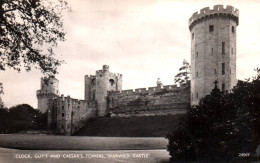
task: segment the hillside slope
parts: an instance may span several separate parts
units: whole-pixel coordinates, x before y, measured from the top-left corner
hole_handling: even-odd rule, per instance
[[[95,119],[89,122],[82,128],[76,133],[73,135],[80,136],[94,136],[117,137],[165,137],[167,133],[178,126],[179,118],[183,116],[184,115],[167,115],[165,116],[159,116],[137,117],[104,117]]]

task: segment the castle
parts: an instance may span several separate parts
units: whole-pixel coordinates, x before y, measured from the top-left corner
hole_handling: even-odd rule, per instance
[[[58,134],[71,135],[85,124],[91,118],[106,116],[146,116],[155,115],[182,114],[186,112],[186,108],[190,105],[197,104],[201,98],[210,93],[214,86],[214,81],[218,81],[222,91],[231,90],[236,84],[236,29],[238,25],[238,18],[239,12],[231,6],[223,7],[223,5],[215,5],[212,10],[208,7],[200,10],[200,13],[195,12],[189,20],[189,28],[191,35],[191,80],[177,87],[177,85],[169,85],[163,86],[159,81],[155,87],[143,88],[132,90],[122,90],[122,74],[110,73],[108,65],[103,65],[102,70],[98,70],[95,75],[85,75],[85,96],[84,100],[73,99],[69,96],[65,97],[59,94],[58,83],[59,81],[53,76],[41,78],[41,89],[37,91],[38,105],[38,109],[42,112],[47,112],[48,116],[48,128],[53,130]]]

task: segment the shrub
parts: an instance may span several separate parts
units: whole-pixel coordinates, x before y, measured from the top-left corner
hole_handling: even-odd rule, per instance
[[[232,93],[224,92],[220,92],[216,85],[211,94],[201,99],[198,105],[190,107],[185,117],[181,121],[177,129],[169,133],[166,137],[169,141],[168,148],[172,160],[176,160],[206,162],[222,162],[229,161],[233,158],[238,156],[241,153],[253,153],[260,139],[260,96],[260,80],[259,75],[251,82],[249,81],[239,81],[237,85],[233,90]]]
[[[42,113],[28,105],[29,104],[22,104],[9,108],[11,109],[7,109],[1,108],[0,111],[0,133],[13,133],[18,132],[24,130],[37,130],[46,129],[47,125],[47,113]]]

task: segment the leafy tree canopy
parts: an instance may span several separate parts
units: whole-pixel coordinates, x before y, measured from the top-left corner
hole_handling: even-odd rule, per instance
[[[229,161],[234,158],[238,157],[239,153],[250,153],[253,155],[257,145],[260,143],[260,79],[259,73],[260,69],[255,69],[259,74],[250,81],[239,81],[231,93],[226,92],[222,92],[216,87],[212,90],[211,94],[201,99],[198,105],[195,105],[188,109],[186,116],[181,121],[178,128],[167,135],[168,140],[169,138],[168,150],[173,159],[178,159],[183,161],[214,162],[218,162]]]
[[[34,109],[34,108],[27,104],[21,104],[12,107],[8,109],[4,108],[0,108],[0,133],[13,133],[25,130],[41,130],[46,129],[47,123],[47,113],[42,113],[38,110]]]
[[[189,63],[184,59],[183,61],[183,65],[179,68],[179,73],[176,74],[174,79],[175,83],[177,83],[182,84],[187,82],[187,80],[190,80],[190,74],[191,68]]]
[[[5,93],[3,91],[3,86],[1,82],[0,84],[0,109],[3,109],[4,108],[4,104],[2,100],[1,95],[1,94]]]
[[[56,46],[58,41],[64,41],[65,37],[65,33],[63,29],[62,15],[62,11],[66,10],[70,11],[66,1],[60,0],[55,1],[53,0],[1,0],[0,5],[0,70],[4,70],[7,68],[11,68],[20,72],[22,65],[28,72],[33,67],[40,70],[44,73],[57,73],[57,67],[63,62],[54,58],[53,46]],[[45,51],[40,47],[44,47]]]
[[[35,116],[37,116],[38,113],[39,115],[39,111],[30,106],[31,105],[25,104],[21,104],[19,105],[14,106],[10,108],[9,107],[9,112],[10,114],[13,119],[20,119],[29,120]]]

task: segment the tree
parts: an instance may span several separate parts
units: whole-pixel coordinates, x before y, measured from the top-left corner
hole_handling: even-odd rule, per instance
[[[33,67],[40,70],[44,73],[57,73],[57,67],[61,65],[62,61],[54,58],[53,46],[57,46],[58,41],[64,41],[65,37],[65,33],[63,29],[62,15],[62,11],[69,10],[69,8],[66,1],[62,0],[52,1],[54,0],[1,0],[0,5],[0,70],[4,70],[8,67],[18,71],[20,71],[22,66],[28,71]],[[39,47],[45,48],[43,50]]]
[[[0,134],[7,133],[8,133],[8,131],[10,128],[10,120],[9,116],[8,109],[7,109],[3,107],[1,107],[0,110]]]
[[[190,72],[191,68],[188,62],[184,59],[183,62],[183,64],[179,69],[180,72],[177,74],[176,74],[174,79],[175,83],[177,83],[182,84],[188,82],[186,81],[190,79]]]
[[[4,108],[4,104],[2,100],[1,95],[1,94],[5,93],[3,91],[3,86],[1,82],[0,84],[0,109],[3,109]]]
[[[11,68],[19,72],[23,66],[26,71],[30,71],[32,67],[39,69],[44,73],[48,75],[57,73],[57,67],[60,66],[63,61],[59,60],[54,57],[53,47],[57,46],[58,41],[64,41],[65,37],[65,33],[63,28],[62,15],[63,11],[70,10],[65,0],[59,0],[55,1],[51,0],[0,0],[0,66],[0,70],[4,70],[7,68]],[[1,81],[0,83],[0,95],[3,90]],[[0,98],[0,103],[3,104],[2,100]],[[41,49],[42,46],[45,49]]]
[[[239,153],[243,153],[254,152],[259,143],[260,137],[260,79],[259,74],[260,70],[256,68],[258,75],[251,81],[239,81],[231,93],[222,92],[215,86],[210,95],[208,95],[200,100],[199,104],[190,107],[185,117],[181,120],[178,128],[167,135],[168,140],[169,138],[168,150],[173,159],[184,161],[190,161],[190,160],[200,162],[220,162],[229,161],[233,158],[238,157]]]
[[[47,113],[42,113],[38,110],[34,109],[34,108],[27,104],[21,104],[12,107],[9,109],[4,108],[0,108],[0,133],[11,133],[18,132],[24,130],[39,130],[46,129],[47,123]]]

